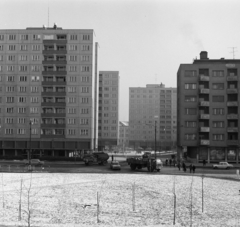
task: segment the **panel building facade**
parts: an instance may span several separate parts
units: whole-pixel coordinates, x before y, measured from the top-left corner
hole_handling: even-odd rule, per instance
[[[98,149],[102,151],[105,150],[112,150],[116,148],[118,144],[119,126],[119,71],[99,71],[99,87],[98,116]]]
[[[124,152],[128,146],[129,144],[129,122],[123,121],[119,121],[119,141],[118,143],[119,151]]]
[[[230,59],[209,59],[206,51],[200,52],[200,59],[196,59],[192,64],[181,64],[177,73],[178,93],[178,136],[178,154],[180,159],[184,155],[185,158],[191,158],[200,161],[216,162],[221,161],[238,162],[239,158],[239,112],[240,100],[238,90],[240,86],[239,74],[240,72],[240,60]]]
[[[0,113],[0,123],[1,127],[0,134],[1,138],[0,145],[0,155],[6,155],[10,156],[26,154],[26,150],[32,148],[32,155],[57,156],[68,156],[70,152],[77,150],[89,150],[94,148],[93,140],[94,134],[94,106],[93,102],[94,98],[94,57],[93,30],[71,29],[63,29],[55,26],[52,28],[30,28],[19,30],[0,30],[0,90],[1,94]]]
[[[139,147],[144,149],[148,149],[155,150],[155,124],[156,126],[156,149],[159,150],[168,149],[166,150],[174,149],[176,145],[177,121],[177,108],[176,99],[177,92],[176,88],[167,88],[162,84],[155,84],[151,85],[146,85],[146,87],[130,87],[129,90],[129,145],[135,149]]]

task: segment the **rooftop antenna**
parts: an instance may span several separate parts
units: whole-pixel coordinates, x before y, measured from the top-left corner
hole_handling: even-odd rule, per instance
[[[229,52],[233,54],[233,59],[235,59],[235,52],[238,52],[234,50],[238,47],[228,47],[233,49],[231,50],[233,51]]]

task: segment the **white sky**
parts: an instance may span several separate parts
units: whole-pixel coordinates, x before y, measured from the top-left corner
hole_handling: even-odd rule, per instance
[[[48,6],[49,8],[49,26],[56,22],[58,26],[64,29],[94,29],[96,35],[95,39],[100,45],[98,70],[110,70],[119,71],[120,77],[120,120],[128,121],[129,99],[129,87],[145,87],[146,84],[163,83],[167,87],[176,87],[176,75],[178,68],[181,63],[192,63],[193,58],[198,57],[201,50],[207,50],[209,58],[233,58],[232,49],[228,47],[239,47],[240,37],[239,23],[240,21],[240,0],[234,0],[115,0],[0,0],[0,7],[1,11],[0,16],[1,25],[0,29],[24,29],[27,27],[41,27],[43,24],[48,25]],[[235,58],[239,58],[239,49],[235,49]]]

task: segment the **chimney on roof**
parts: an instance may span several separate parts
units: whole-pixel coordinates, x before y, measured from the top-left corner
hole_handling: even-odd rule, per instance
[[[206,51],[201,51],[200,54],[200,60],[207,60],[208,58],[208,52]]]

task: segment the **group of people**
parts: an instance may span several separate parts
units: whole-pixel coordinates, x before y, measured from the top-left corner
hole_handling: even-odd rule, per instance
[[[190,173],[193,173],[191,172],[195,173],[196,166],[194,164],[190,164],[189,167]],[[187,168],[186,164],[183,162],[182,164],[182,168],[185,173],[187,169]],[[177,166],[180,172],[181,169],[181,166],[180,161],[177,165]]]
[[[165,161],[166,166],[169,164],[170,167],[173,163],[173,166],[176,166],[176,162],[174,158],[173,160],[171,159],[168,160],[167,158]]]

